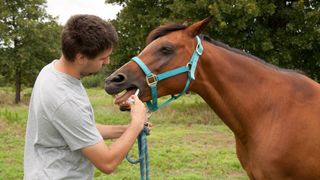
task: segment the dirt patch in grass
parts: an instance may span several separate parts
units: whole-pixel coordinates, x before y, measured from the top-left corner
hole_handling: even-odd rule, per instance
[[[20,137],[24,137],[25,135],[25,126],[17,123],[9,123],[5,121],[7,120],[0,119],[0,135],[6,133],[6,134],[10,133],[12,135],[18,136]]]
[[[0,132],[4,131],[7,126],[7,123],[4,122],[4,120],[0,119]]]

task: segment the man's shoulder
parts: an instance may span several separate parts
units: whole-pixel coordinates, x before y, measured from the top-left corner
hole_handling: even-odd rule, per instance
[[[58,71],[54,69],[53,62],[43,68],[39,74],[36,81],[34,88],[38,88],[42,90],[41,92],[46,94],[49,96],[54,96],[58,95],[67,96],[71,93],[80,89],[81,89],[81,85],[79,81],[66,74],[59,72]]]
[[[52,63],[50,63],[43,68],[39,74],[36,80],[35,84],[33,88],[34,100],[36,100],[40,101],[45,105],[52,106],[50,105],[55,105],[56,107],[60,105],[72,97],[77,86],[71,82],[63,76],[62,76],[58,73],[54,71]]]

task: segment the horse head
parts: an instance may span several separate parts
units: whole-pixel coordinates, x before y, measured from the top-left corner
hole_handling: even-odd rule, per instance
[[[119,104],[127,99],[138,89],[140,90],[139,97],[144,102],[152,100],[153,95],[151,86],[156,84],[156,97],[161,97],[167,95],[173,95],[182,92],[186,87],[186,83],[188,80],[188,73],[177,74],[159,81],[157,75],[183,67],[191,68],[189,62],[194,52],[198,42],[196,38],[207,25],[210,21],[212,17],[208,17],[189,26],[178,24],[169,24],[160,26],[149,33],[146,42],[147,46],[143,49],[139,55],[132,59],[138,59],[141,63],[131,60],[105,79],[105,89],[108,94],[114,95],[123,91],[127,91],[121,96],[116,98],[115,103]],[[145,70],[142,68],[144,67],[150,71],[151,75],[147,75]]]

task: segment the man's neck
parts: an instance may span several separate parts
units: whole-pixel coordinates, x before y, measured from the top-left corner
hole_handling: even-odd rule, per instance
[[[77,68],[75,63],[70,61],[69,61],[62,56],[61,57],[57,62],[54,67],[56,67],[54,68],[60,72],[67,74],[74,77],[78,79],[80,79],[80,77],[81,77],[79,72]]]

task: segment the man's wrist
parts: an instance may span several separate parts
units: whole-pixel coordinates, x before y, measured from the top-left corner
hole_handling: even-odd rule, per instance
[[[135,129],[140,132],[143,128],[144,124],[138,123],[137,124],[137,120],[136,122],[133,118],[129,126],[130,127],[131,127]]]

